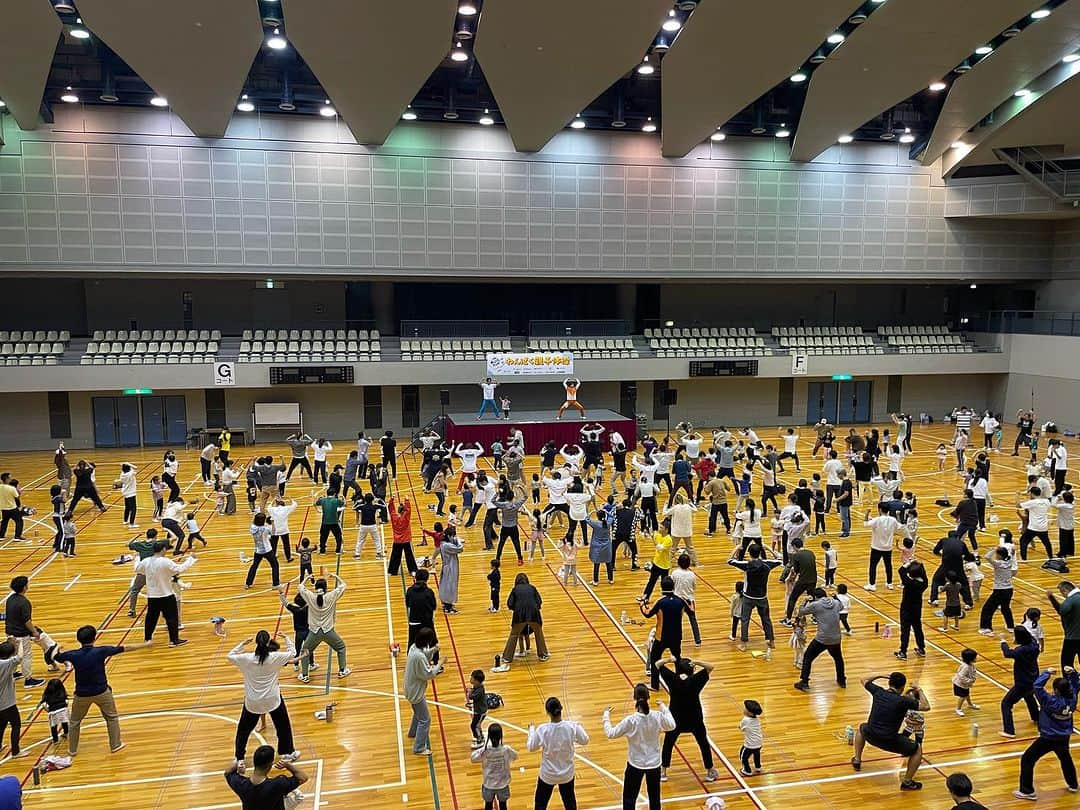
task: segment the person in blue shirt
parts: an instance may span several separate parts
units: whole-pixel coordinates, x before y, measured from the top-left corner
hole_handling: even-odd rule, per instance
[[[1004,656],[1013,661],[1013,670],[1014,684],[1002,699],[1001,706],[1003,729],[1000,735],[1011,739],[1016,736],[1011,707],[1022,700],[1026,703],[1032,722],[1038,722],[1038,705],[1034,695],[1035,682],[1039,674],[1038,664],[1039,646],[1027,629],[1018,623],[1013,629],[1017,646],[1010,648],[1006,641],[1001,640],[1001,648]]]
[[[683,451],[679,450],[670,470],[674,481],[674,486],[669,495],[668,507],[670,507],[673,501],[675,492],[681,489],[685,490],[688,501],[694,502],[694,498],[692,486],[692,479],[693,475],[691,462],[684,456]]]
[[[23,793],[20,780],[15,776],[8,775],[0,778],[0,808],[7,810],[22,810],[22,797]]]
[[[667,649],[674,658],[681,658],[681,646],[683,629],[682,618],[684,613],[689,614],[692,610],[686,601],[674,594],[674,580],[669,576],[664,576],[660,581],[662,596],[650,610],[645,611],[645,603],[640,603],[639,608],[644,617],[649,618],[659,615],[655,637],[649,650],[649,667],[651,675],[651,683],[649,688],[653,691],[659,691],[659,674],[658,663],[662,657],[662,652]]]
[[[1076,768],[1071,758],[1070,740],[1074,725],[1074,717],[1077,707],[1077,698],[1080,693],[1080,675],[1072,667],[1066,667],[1062,676],[1054,679],[1051,692],[1045,690],[1054,670],[1048,669],[1041,673],[1034,683],[1035,697],[1039,705],[1038,725],[1039,735],[1024,752],[1021,759],[1019,789],[1013,793],[1015,797],[1028,800],[1037,800],[1034,785],[1034,769],[1039,760],[1051,751],[1057,756],[1069,791],[1075,793],[1080,791]]]

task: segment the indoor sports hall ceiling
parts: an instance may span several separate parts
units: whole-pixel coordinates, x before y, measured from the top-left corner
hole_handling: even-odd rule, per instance
[[[418,119],[505,127],[519,151],[538,151],[562,128],[654,132],[666,157],[681,158],[703,143],[714,145],[735,134],[789,143],[793,160],[814,160],[836,145],[854,141],[895,142],[911,157],[929,165],[942,157],[947,173],[1001,163],[997,149],[1036,145],[1046,154],[1067,158],[1080,152],[1080,81],[1080,0],[639,0],[417,0],[409,3],[357,0],[5,0],[0,28],[0,107],[23,130],[49,123],[57,105],[166,107],[197,136],[220,137],[233,116],[310,115],[341,119],[360,143],[380,144],[394,128]]]

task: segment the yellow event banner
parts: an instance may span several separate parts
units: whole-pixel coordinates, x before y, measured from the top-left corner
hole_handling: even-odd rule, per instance
[[[486,358],[487,375],[494,377],[537,375],[565,375],[574,373],[574,363],[573,354],[568,352],[536,352],[534,353],[487,353]]]

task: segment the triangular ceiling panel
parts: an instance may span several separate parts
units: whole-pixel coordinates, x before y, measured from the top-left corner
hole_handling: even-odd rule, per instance
[[[62,23],[48,0],[6,0],[3,5],[3,23],[0,27],[0,95],[22,130],[37,129],[43,93],[62,28]]]

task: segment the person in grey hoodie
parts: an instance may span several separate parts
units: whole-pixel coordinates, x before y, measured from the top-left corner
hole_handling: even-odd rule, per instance
[[[813,661],[821,654],[827,651],[833,659],[835,664],[837,684],[842,688],[846,687],[845,669],[841,646],[840,614],[842,607],[839,601],[829,596],[823,588],[816,588],[813,592],[813,598],[798,609],[798,616],[810,615],[817,621],[816,637],[808,644],[804,654],[800,680],[793,685],[801,691],[809,691],[809,677]]]
[[[286,439],[286,443],[290,446],[292,456],[286,477],[289,481],[297,465],[306,471],[309,479],[314,480],[314,474],[306,452],[314,440],[307,433],[293,434]]]
[[[429,735],[431,718],[426,699],[427,684],[443,671],[443,664],[432,663],[433,657],[439,650],[433,629],[423,626],[416,634],[415,642],[408,651],[404,675],[403,692],[411,707],[413,713],[408,735],[413,741],[413,753],[422,756],[431,756]]]
[[[343,498],[348,497],[350,490],[355,490],[357,499],[362,496],[362,492],[357,482],[357,477],[360,469],[364,463],[359,457],[358,451],[352,450],[347,457],[343,475],[343,489],[341,494]]]
[[[527,497],[524,487],[519,484],[516,488],[516,497],[510,490],[509,485],[504,485],[492,503],[498,514],[498,519],[501,526],[496,554],[496,559],[501,559],[504,546],[508,539],[512,542],[517,555],[518,565],[523,565],[523,559],[520,542],[520,534],[518,524],[518,514]]]

